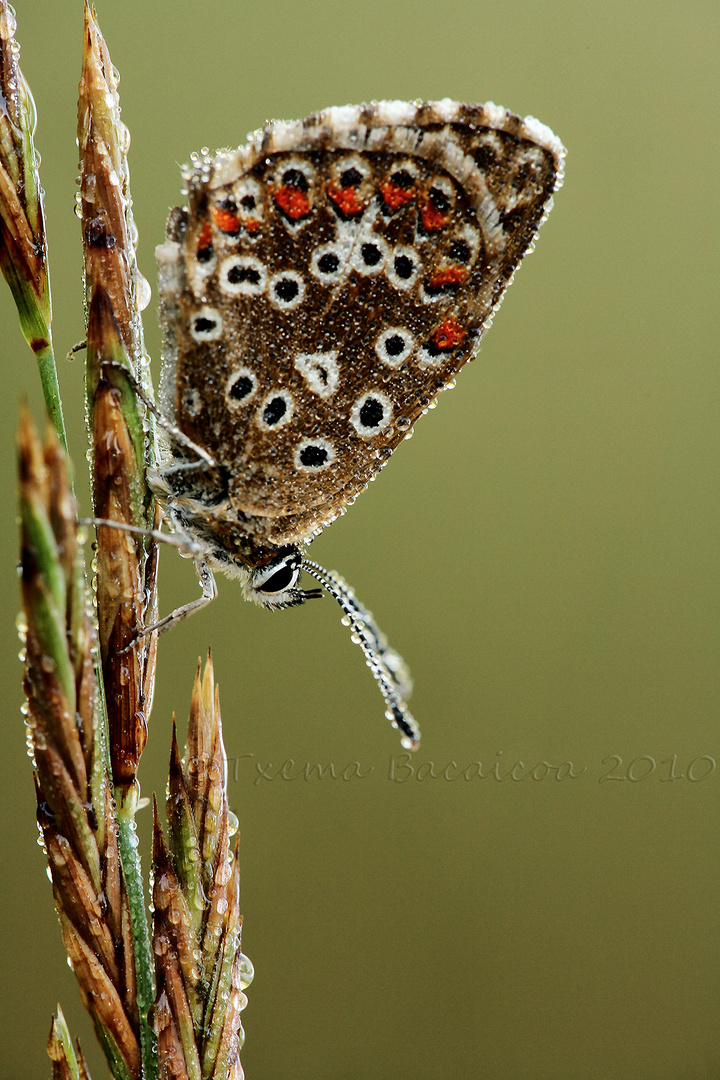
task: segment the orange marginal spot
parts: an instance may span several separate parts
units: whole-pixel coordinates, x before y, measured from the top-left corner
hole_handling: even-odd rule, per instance
[[[364,210],[364,205],[358,196],[357,189],[351,186],[345,187],[340,187],[333,183],[329,185],[327,190],[328,196],[335,204],[345,217],[355,217],[361,215]]]
[[[459,266],[452,266],[440,270],[432,276],[429,282],[429,288],[433,289],[437,289],[447,285],[458,285],[464,283],[467,278],[467,269]]]
[[[383,201],[390,210],[396,210],[409,202],[415,198],[415,189],[400,187],[388,181],[380,185],[380,190]]]
[[[273,195],[275,202],[290,219],[297,220],[308,216],[312,210],[308,194],[291,185],[284,185],[274,190]]]
[[[198,235],[197,248],[199,252],[207,251],[208,249],[212,248],[212,242],[213,236],[210,224],[206,222],[202,227]]]
[[[218,206],[213,208],[212,213],[213,220],[216,226],[223,232],[234,235],[240,231],[241,223],[238,217],[230,210]]]
[[[430,200],[426,200],[421,208],[421,216],[423,226],[426,232],[432,232],[437,231],[445,227],[449,222],[450,218],[447,213],[439,210],[432,204]]]
[[[452,317],[447,317],[434,334],[431,340],[439,350],[446,351],[452,350],[462,342],[466,336],[466,330]]]
[[[245,219],[244,224],[245,228],[248,233],[252,233],[256,232],[260,229],[261,225],[261,221],[257,219]]]

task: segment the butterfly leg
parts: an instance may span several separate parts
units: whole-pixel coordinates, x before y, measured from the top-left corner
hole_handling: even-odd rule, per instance
[[[181,606],[157,622],[143,629],[122,652],[126,652],[130,649],[141,639],[152,633],[162,634],[176,624],[198,611],[214,600],[217,595],[217,588],[213,574],[208,564],[203,559],[195,558],[194,563],[202,590],[202,596],[196,600]]]
[[[150,529],[128,523],[105,518],[89,517],[76,519],[78,525],[110,528],[125,532],[150,538],[159,543],[164,543],[177,548],[186,554],[193,554],[193,543],[189,538],[176,534],[164,532],[158,529]]]
[[[202,591],[201,597],[176,609],[152,626],[144,630],[141,636],[154,632],[163,633],[173,625],[183,620],[213,601],[217,595],[217,588],[213,573],[206,561],[200,558],[195,558],[194,563]]]
[[[127,523],[101,518],[78,518],[78,524],[109,528],[137,535],[147,536],[161,543],[165,543],[178,548],[186,555],[192,555],[202,591],[202,596],[196,600],[181,606],[157,622],[142,629],[122,652],[127,652],[141,639],[154,632],[163,633],[172,625],[183,620],[215,599],[217,595],[217,588],[213,574],[207,562],[193,553],[193,544],[190,537],[165,533],[159,530],[146,529]]]

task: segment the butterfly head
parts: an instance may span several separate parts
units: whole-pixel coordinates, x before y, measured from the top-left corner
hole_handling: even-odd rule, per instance
[[[322,596],[322,589],[304,590],[297,587],[302,561],[302,554],[296,546],[285,546],[278,551],[271,561],[260,567],[253,568],[243,586],[245,598],[273,611],[303,604],[306,600]]]

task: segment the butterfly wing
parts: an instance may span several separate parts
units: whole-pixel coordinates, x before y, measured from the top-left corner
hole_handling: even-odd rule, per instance
[[[266,540],[274,544],[308,541],[358,495],[422,414],[473,354],[521,260],[549,209],[562,177],[563,146],[547,128],[530,118],[524,120],[494,105],[470,106],[446,102],[423,104],[389,102],[327,110],[302,122],[269,124],[239,150],[201,159],[188,175],[189,210],[175,229],[176,239],[159,250],[165,313],[165,402],[183,433],[210,453],[226,472],[231,507],[245,519],[262,520]]]

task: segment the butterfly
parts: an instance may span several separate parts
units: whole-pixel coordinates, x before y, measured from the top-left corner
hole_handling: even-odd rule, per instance
[[[411,686],[403,663],[343,579],[306,557],[306,546],[354,501],[478,347],[523,255],[530,249],[562,179],[564,147],[545,125],[491,104],[469,105],[446,100],[426,103],[390,101],[328,109],[297,122],[273,122],[253,134],[241,149],[196,155],[184,174],[189,205],[171,211],[165,242],[157,250],[164,346],[159,409],[165,419],[160,463],[150,480],[172,526],[194,557],[204,595],[157,625],[176,620],[215,597],[215,570],[239,579],[244,597],[273,610],[301,604],[321,591],[298,586],[301,571],[320,583],[340,604],[384,696],[388,715],[409,748],[418,745],[419,730],[404,700]]]

